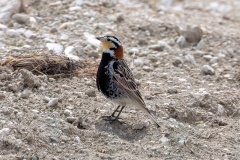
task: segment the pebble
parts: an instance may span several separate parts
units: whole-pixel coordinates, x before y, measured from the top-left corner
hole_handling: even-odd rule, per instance
[[[95,90],[90,90],[84,93],[90,97],[96,97],[96,93]]]
[[[162,144],[166,143],[170,140],[166,137],[161,137],[160,140]]]
[[[99,56],[99,52],[95,50],[93,51],[91,51],[87,52],[88,56],[91,57],[98,58]]]
[[[74,60],[78,61],[79,59],[78,55],[77,57],[76,55],[77,51],[75,47],[71,46],[69,46],[65,48],[64,52],[67,57],[73,60]]]
[[[16,13],[18,14],[14,14],[12,17],[12,19],[19,23],[28,23],[29,21],[30,20],[28,15],[23,13]]]
[[[213,64],[217,63],[218,57],[212,57],[209,62],[211,64]]]
[[[191,55],[186,55],[184,58],[184,59],[186,62],[190,62],[192,65],[197,66],[197,64],[194,57]]]
[[[5,98],[5,94],[4,93],[0,93],[0,100],[1,100]]]
[[[7,30],[6,31],[6,35],[12,38],[20,36],[20,32],[14,29],[9,29]]]
[[[134,47],[128,50],[129,55],[138,54],[140,52],[138,48],[136,47]]]
[[[51,50],[58,54],[62,54],[63,52],[63,46],[59,44],[55,43],[47,43],[46,46],[48,49],[49,50]]]
[[[45,96],[43,99],[44,102],[47,103],[50,101],[50,97]]]
[[[217,109],[217,115],[221,116],[225,116],[226,114],[225,109],[222,105],[218,104]]]
[[[76,142],[79,143],[80,143],[80,137],[78,136],[76,136],[75,139]]]
[[[208,61],[211,60],[212,56],[210,55],[203,55],[203,58]]]
[[[6,22],[10,20],[12,14],[17,13],[18,13],[20,8],[21,4],[20,0],[1,0],[0,3],[0,22]]]
[[[178,141],[179,145],[184,145],[185,144],[185,140],[183,139],[181,139]]]
[[[204,65],[201,69],[201,73],[205,74],[206,75],[214,75],[215,73],[214,69],[210,66],[208,65]]]
[[[174,88],[170,88],[166,91],[170,94],[177,94],[178,92],[178,90]]]
[[[197,49],[205,49],[206,47],[205,40],[202,39],[197,45]]]
[[[49,139],[51,143],[57,143],[57,141],[58,141],[56,137],[50,136],[49,135]]]
[[[187,46],[186,40],[184,36],[179,36],[176,42],[180,48],[188,47]]]
[[[9,28],[8,27],[2,24],[0,24],[0,30],[5,31]]]
[[[144,125],[142,124],[134,124],[132,127],[133,130],[140,130],[144,128]]]
[[[149,44],[148,49],[151,49],[157,51],[163,51],[163,50],[165,47],[158,44],[154,44],[156,45],[150,45]]]
[[[60,99],[57,98],[53,98],[48,102],[47,107],[53,107],[57,105],[58,104],[58,100]]]
[[[143,64],[143,60],[139,58],[136,59],[135,58],[133,62],[136,67],[142,66]]]
[[[183,60],[181,58],[177,57],[173,62],[173,65],[177,67],[182,65],[183,64]]]
[[[10,128],[2,128],[0,131],[0,137],[2,138],[8,134],[10,130]]]
[[[29,89],[25,89],[21,94],[20,97],[24,99],[25,99],[29,98],[30,94],[28,90]]]
[[[64,111],[64,115],[67,116],[72,116],[72,111],[68,110],[70,109],[65,109]]]
[[[142,69],[147,72],[150,72],[154,70],[150,67],[148,66],[143,66]]]

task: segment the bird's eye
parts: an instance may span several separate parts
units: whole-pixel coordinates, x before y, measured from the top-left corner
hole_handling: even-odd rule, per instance
[[[110,40],[111,39],[107,39],[108,43]]]

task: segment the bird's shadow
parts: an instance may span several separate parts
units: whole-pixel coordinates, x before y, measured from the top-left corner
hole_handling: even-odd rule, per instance
[[[111,134],[116,135],[120,138],[124,140],[126,140],[132,142],[137,141],[142,139],[146,136],[147,132],[147,128],[143,127],[145,128],[138,130],[132,129],[132,126],[128,124],[119,122],[120,121],[115,121],[111,123],[108,121],[101,119],[95,124],[97,130],[107,132]]]

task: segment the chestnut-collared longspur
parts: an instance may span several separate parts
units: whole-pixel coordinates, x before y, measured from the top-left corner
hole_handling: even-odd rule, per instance
[[[96,81],[98,90],[104,94],[104,96],[111,100],[113,102],[119,105],[115,111],[113,112],[111,116],[107,116],[107,119],[112,121],[117,120],[122,111],[126,105],[132,105],[137,107],[150,116],[153,121],[155,122],[158,127],[160,126],[156,120],[146,107],[145,103],[139,91],[135,80],[131,71],[123,58],[123,48],[121,43],[116,37],[112,36],[106,36],[102,37],[95,37],[101,41],[103,49],[102,57],[97,73]],[[115,114],[117,111],[118,113],[115,117]],[[106,120],[106,115],[105,118]]]

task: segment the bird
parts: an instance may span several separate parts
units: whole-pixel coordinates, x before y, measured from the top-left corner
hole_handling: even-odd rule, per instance
[[[96,80],[96,84],[98,89],[106,98],[111,100],[113,103],[118,104],[117,108],[114,111],[110,116],[102,116],[103,119],[108,120],[113,122],[118,119],[122,111],[125,107],[127,105],[135,106],[145,113],[150,116],[150,117],[156,125],[157,127],[161,127],[154,117],[146,107],[146,105],[142,97],[132,73],[123,57],[124,57],[124,52],[122,44],[119,39],[114,36],[103,36],[101,37],[96,37],[101,43],[103,51],[100,63],[97,71]],[[118,112],[117,116],[115,114]]]

